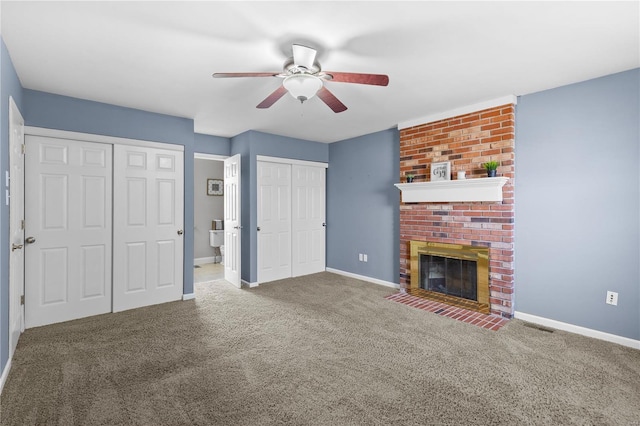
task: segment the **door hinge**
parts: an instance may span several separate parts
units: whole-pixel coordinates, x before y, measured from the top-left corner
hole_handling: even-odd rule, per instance
[[[22,295],[20,297],[20,305],[24,305],[25,303],[25,297],[26,296]]]
[[[25,220],[21,220],[21,230],[24,230],[25,228]]]
[[[23,144],[21,146],[21,152],[22,154],[26,154],[26,146],[27,145]]]

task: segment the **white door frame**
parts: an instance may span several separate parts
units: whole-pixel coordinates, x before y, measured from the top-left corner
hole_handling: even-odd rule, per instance
[[[41,136],[48,137],[100,143],[109,144],[114,145],[114,144],[156,148],[177,151],[184,151],[184,146],[166,143],[127,138],[116,137],[101,135],[61,130],[36,127],[32,126],[25,126],[25,135]]]
[[[24,295],[24,158],[24,120],[13,98],[9,96],[9,120],[10,182],[8,182],[10,198],[10,239],[11,248],[9,296],[9,360],[11,360],[20,335],[24,330],[24,305],[21,300]],[[22,176],[17,176],[11,172],[15,169],[21,170]],[[20,258],[14,259],[14,255]]]

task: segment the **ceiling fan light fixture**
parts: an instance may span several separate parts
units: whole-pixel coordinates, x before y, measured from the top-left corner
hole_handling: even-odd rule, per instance
[[[286,77],[283,82],[283,85],[291,95],[293,97],[301,102],[301,103],[313,97],[323,85],[322,80],[314,75],[306,74],[296,74]]]

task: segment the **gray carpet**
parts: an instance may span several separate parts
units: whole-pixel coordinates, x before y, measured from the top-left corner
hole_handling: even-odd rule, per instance
[[[0,403],[0,425],[378,425],[640,425],[640,351],[560,331],[551,333],[528,327],[523,321],[513,320],[496,333],[383,299],[394,290],[328,273],[270,283],[254,289],[239,290],[221,281],[196,286],[196,300],[171,303],[27,330],[21,338]]]

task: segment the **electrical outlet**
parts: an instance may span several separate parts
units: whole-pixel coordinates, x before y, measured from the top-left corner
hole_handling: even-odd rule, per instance
[[[606,303],[612,305],[617,306],[618,302],[618,292],[608,291],[607,290]]]
[[[363,261],[363,255],[361,252],[359,255],[359,261]]]
[[[368,261],[368,257],[367,254],[364,254],[363,257],[363,261],[366,262]]]

